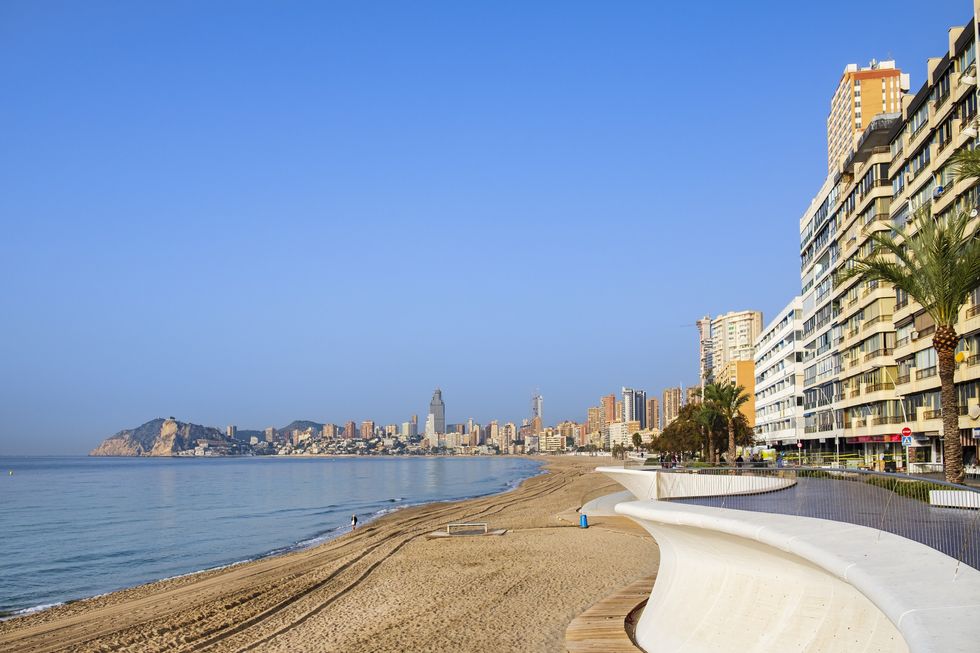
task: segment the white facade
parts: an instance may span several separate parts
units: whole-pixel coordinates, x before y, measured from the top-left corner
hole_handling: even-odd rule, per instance
[[[607,446],[611,448],[618,444],[627,446],[631,443],[630,436],[626,423],[617,421],[609,424],[605,427],[608,433]]]
[[[802,298],[798,296],[793,298],[765,328],[755,343],[755,432],[757,440],[767,443],[782,442],[786,444],[794,443],[803,436],[803,391],[802,344],[801,340],[803,325]]]
[[[722,369],[728,362],[753,359],[754,351],[753,346],[762,329],[762,314],[758,311],[736,311],[715,317],[711,323],[711,334],[712,358],[711,363],[716,373]]]
[[[834,237],[835,227],[831,210],[837,201],[837,191],[832,178],[828,178],[800,221],[801,244],[802,348],[804,407],[804,426],[803,439],[832,443],[843,434],[835,403],[837,399],[837,375],[839,371],[839,342],[841,338],[841,328],[834,325],[832,272],[839,259],[839,252]]]

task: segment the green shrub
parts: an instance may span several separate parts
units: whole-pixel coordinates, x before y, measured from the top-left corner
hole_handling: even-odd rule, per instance
[[[876,476],[869,476],[865,478],[865,482],[873,486],[878,487],[892,491],[901,496],[929,503],[929,490],[944,490],[948,487],[938,484],[915,480],[905,480]]]

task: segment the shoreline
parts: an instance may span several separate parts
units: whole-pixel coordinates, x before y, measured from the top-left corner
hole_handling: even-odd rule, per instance
[[[212,566],[188,571],[117,588],[91,595],[67,598],[59,601],[9,610],[0,610],[0,624],[20,617],[32,615],[58,607],[186,577],[225,570],[237,566],[315,548],[350,533],[350,526],[340,526],[299,540],[292,543],[281,545],[249,557]],[[363,527],[398,511],[411,508],[463,501],[507,494],[516,490],[526,481],[545,472],[545,460],[520,454],[506,457],[525,459],[538,464],[529,474],[510,481],[504,487],[489,492],[425,501],[391,501],[391,507],[381,508],[359,518],[359,527]],[[75,456],[56,456],[62,458],[167,459],[188,459],[180,456],[97,456],[79,455]],[[357,456],[312,455],[308,456],[263,456],[263,458],[293,459],[310,458],[380,458],[376,456]],[[464,458],[484,458],[485,456],[439,456],[430,457]],[[250,459],[254,456],[222,456],[218,458]],[[26,456],[33,459],[38,456]]]
[[[656,546],[650,538],[628,524],[606,524],[584,531],[556,517],[615,485],[592,473],[595,457],[533,457],[544,465],[513,488],[488,495],[401,507],[314,546],[149,583],[95,597],[81,599],[0,622],[0,651],[95,650],[109,645],[119,650],[192,650],[205,646],[231,650],[243,642],[260,650],[418,650],[400,637],[385,646],[362,634],[371,632],[383,639],[388,628],[397,633],[408,613],[411,632],[423,641],[467,635],[450,646],[455,650],[493,650],[497,629],[473,632],[473,623],[458,633],[444,627],[457,601],[444,601],[445,596],[458,594],[458,601],[487,601],[480,614],[525,607],[512,617],[531,626],[547,614],[540,602],[550,600],[561,619],[538,623],[534,631],[545,631],[549,645],[525,650],[553,650],[570,618],[610,590],[656,569]],[[530,576],[540,574],[544,583],[560,580],[561,592],[544,592],[523,603],[498,604],[492,592],[466,590],[459,580],[477,572],[479,583],[513,580],[500,593],[511,592]],[[503,537],[426,540],[425,534],[459,518],[485,520],[509,530]],[[637,562],[605,555],[612,540],[624,545],[624,553],[646,552]],[[434,608],[419,616],[398,609],[420,601],[432,603]],[[322,641],[324,623],[346,623],[351,627]],[[569,557],[562,566],[551,568],[540,556]],[[580,546],[581,556],[569,555],[576,547],[599,538],[604,546]],[[545,589],[534,584],[524,589],[534,594]],[[303,609],[322,600],[312,612]],[[478,649],[470,641],[482,641]]]

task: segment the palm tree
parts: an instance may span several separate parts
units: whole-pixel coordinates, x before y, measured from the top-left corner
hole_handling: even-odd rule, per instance
[[[737,418],[740,414],[740,408],[750,399],[744,387],[737,385],[733,382],[726,383],[713,383],[706,386],[704,393],[706,403],[710,405],[711,409],[722,417],[727,427],[728,439],[727,464],[734,467],[736,455],[736,443],[735,439]]]
[[[954,385],[955,351],[960,338],[955,329],[959,310],[967,301],[970,292],[980,284],[980,239],[976,238],[977,227],[968,228],[972,218],[966,212],[934,219],[927,205],[916,212],[904,227],[870,234],[875,247],[869,256],[856,261],[838,275],[838,284],[856,277],[863,282],[875,281],[886,282],[903,291],[922,306],[936,324],[933,340],[941,386],[941,408],[943,427],[945,477],[948,482],[961,483],[964,479],[963,456],[959,435],[958,406]],[[980,176],[980,154],[971,151],[955,155],[953,162],[957,177]]]
[[[634,445],[636,451],[640,451],[642,447],[642,437],[639,432],[635,432],[632,436],[632,441]]]

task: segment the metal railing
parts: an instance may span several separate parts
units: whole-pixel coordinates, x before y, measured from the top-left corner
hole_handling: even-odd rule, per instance
[[[906,475],[850,469],[766,467],[761,463],[747,463],[739,468],[728,467],[653,469],[660,472],[697,475],[698,480],[684,482],[690,496],[670,499],[675,502],[768,513],[819,518],[863,526],[905,537],[938,550],[969,566],[980,569],[980,488],[952,484],[941,480],[919,478]],[[773,482],[771,490],[751,494],[739,493],[747,485],[738,481],[739,476],[761,476],[796,481],[793,486],[778,489],[781,483]],[[732,477],[730,494],[718,495],[719,475]]]
[[[916,371],[916,379],[919,380],[931,377],[936,376],[937,372],[937,366],[932,366],[927,368],[921,369]]]

